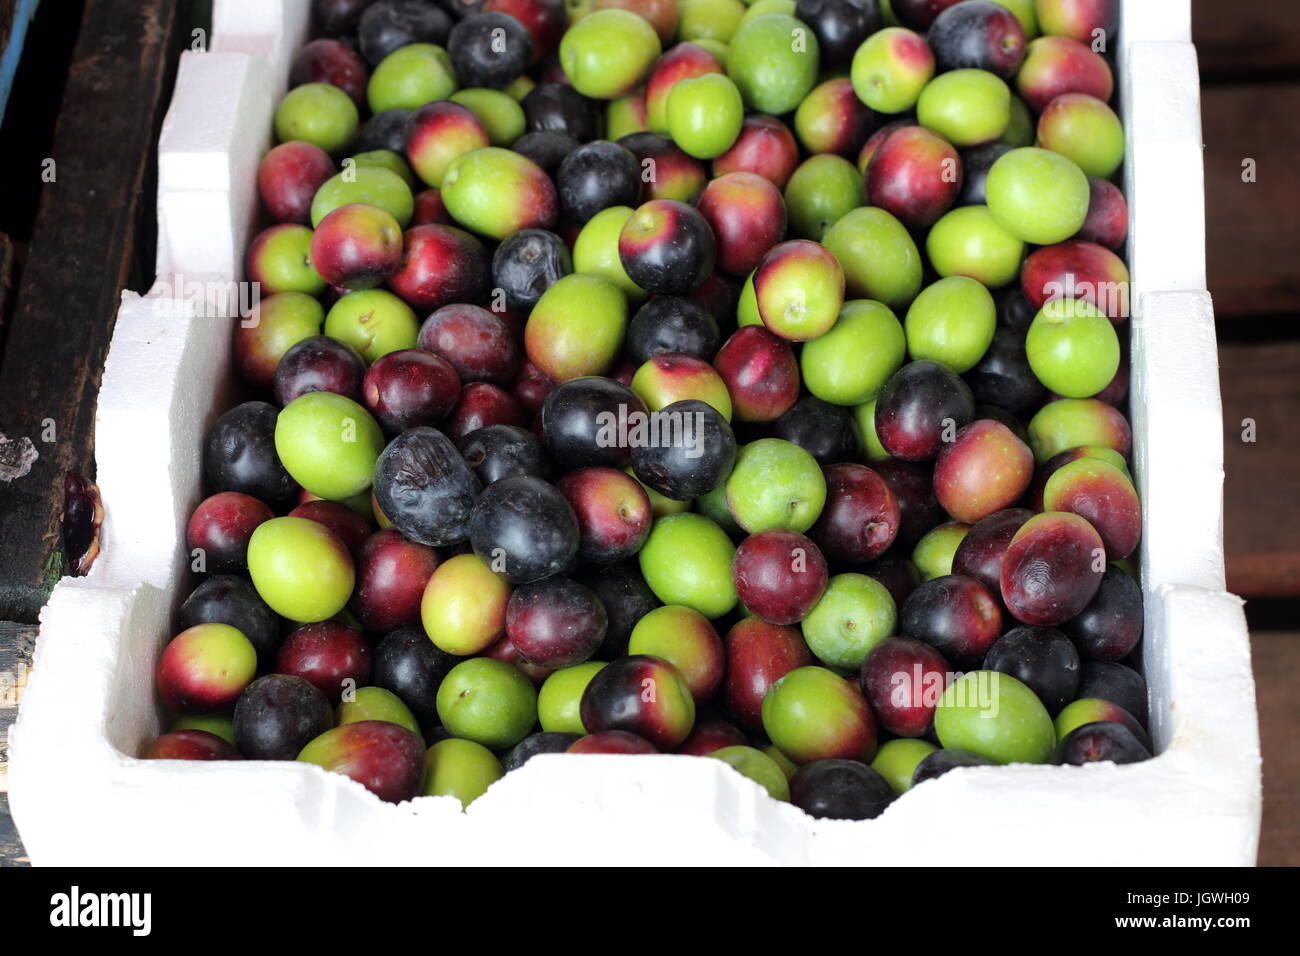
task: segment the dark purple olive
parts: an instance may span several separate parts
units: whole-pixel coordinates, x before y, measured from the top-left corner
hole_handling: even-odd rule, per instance
[[[612,379],[600,377],[585,377],[561,383],[547,395],[541,413],[543,439],[549,453],[563,468],[570,469],[594,466],[622,467],[629,461],[630,449],[615,439],[619,432],[609,430],[612,423],[616,429],[620,416],[632,423],[631,415],[647,415],[646,405],[630,388]]]
[[[598,134],[600,114],[598,106],[568,85],[559,83],[549,82],[537,84],[521,101],[529,131],[560,131],[568,134],[581,143],[595,139]]]
[[[502,759],[502,767],[506,773],[520,768],[531,758],[540,754],[563,753],[581,736],[574,733],[552,732],[538,732],[527,737],[509,751]]]
[[[1021,626],[1012,629],[998,639],[984,657],[983,669],[1007,673],[1025,684],[1040,700],[1050,715],[1054,716],[1076,696],[1080,673],[1080,662],[1078,652],[1068,638],[1056,628]]]
[[[1026,56],[1026,39],[1019,19],[1006,7],[987,0],[966,0],[943,11],[934,19],[926,39],[934,53],[937,69],[941,72],[959,69],[978,69],[993,73],[1006,81],[1014,78]]]
[[[1083,661],[1080,682],[1077,694],[1079,698],[1100,698],[1118,705],[1131,714],[1143,725],[1147,724],[1149,711],[1147,683],[1141,673],[1123,663],[1111,661]]]
[[[895,797],[892,788],[879,772],[859,761],[843,759],[826,759],[813,762],[801,767],[790,782],[790,802],[812,817],[847,820],[866,820],[879,816]]]
[[[651,420],[657,423],[657,440],[633,446],[631,458],[634,471],[641,482],[671,500],[686,501],[705,495],[717,488],[730,474],[736,458],[736,439],[726,419],[710,405],[700,400],[684,400],[670,404],[652,416]]]
[[[636,623],[646,614],[661,604],[645,581],[636,560],[606,566],[591,566],[578,574],[578,580],[588,585],[600,599],[607,612],[607,625],[604,642],[594,656],[600,660],[611,660],[627,655],[630,635]]]
[[[312,392],[323,391],[339,394],[360,402],[365,363],[351,347],[329,336],[321,335],[305,339],[292,346],[281,358],[276,368],[273,385],[276,401],[283,407],[302,395]]]
[[[203,623],[221,623],[236,628],[252,643],[263,663],[274,660],[281,641],[279,618],[262,599],[248,578],[227,574],[217,574],[205,580],[194,589],[180,607],[177,620],[178,632]]]
[[[531,476],[518,475],[502,479],[485,488],[474,509],[470,529],[470,539],[474,552],[495,571],[513,583],[522,584],[570,570],[576,563],[580,537],[576,519],[571,507],[560,491],[545,481]]]
[[[506,306],[513,311],[527,314],[550,286],[573,270],[571,255],[565,243],[554,233],[540,229],[525,229],[510,235],[499,244],[492,257],[492,277],[494,285],[504,293]]]
[[[628,359],[637,367],[657,355],[668,353],[686,354],[710,363],[721,345],[721,335],[717,320],[707,309],[688,298],[672,296],[658,296],[651,299],[637,310],[628,326],[625,349]]]
[[[1151,759],[1151,753],[1126,726],[1110,721],[1099,721],[1082,725],[1069,733],[1060,743],[1057,754],[1057,761],[1062,764],[1081,765],[1088,763],[1108,761],[1118,764],[1136,763]]]
[[[485,427],[472,432],[460,440],[459,447],[464,458],[484,486],[513,475],[530,475],[544,479],[550,476],[551,466],[540,441],[532,431],[516,426],[500,424]]]
[[[861,43],[870,35],[881,29],[883,23],[878,0],[798,0],[794,13],[795,17],[810,27],[817,39],[823,68],[848,66]]]
[[[451,18],[438,6],[426,0],[378,0],[361,15],[357,30],[361,54],[372,66],[376,66],[391,53],[400,48],[415,43],[426,43],[445,45],[451,28]]]
[[[885,450],[892,456],[910,461],[929,461],[936,457],[946,440],[974,419],[974,402],[970,388],[956,374],[938,362],[922,360],[906,364],[886,382],[877,399],[875,417],[877,436]]]
[[[436,696],[443,679],[458,660],[432,643],[421,625],[411,625],[391,632],[378,643],[373,654],[371,681],[373,685],[386,689],[402,700],[422,727],[429,727],[437,723]]]
[[[557,129],[528,131],[511,145],[512,150],[530,159],[549,175],[554,176],[564,158],[581,145],[577,139],[568,133]]]
[[[640,169],[635,156],[621,145],[605,140],[597,140],[585,144],[568,154],[560,164],[555,179],[561,210],[566,219],[580,225],[585,223],[601,210],[613,206],[636,206],[641,192]]]
[[[1005,144],[993,143],[972,148],[962,152],[961,161],[963,176],[962,188],[957,201],[958,206],[986,204],[986,183],[989,170],[995,162],[1014,148]]]
[[[979,362],[965,374],[965,379],[977,404],[1002,408],[1012,416],[1028,419],[1047,397],[1047,391],[1029,366],[1025,346],[1025,333],[1006,326],[1000,326],[996,329],[992,343]]]
[[[992,761],[978,755],[964,751],[944,749],[930,753],[919,762],[914,771],[912,779],[912,788],[928,780],[934,779],[954,769],[965,767],[992,766]]]
[[[450,439],[432,426],[422,426],[404,431],[386,447],[375,465],[374,494],[381,511],[405,537],[433,548],[459,544],[469,536],[470,520],[481,484]]]
[[[1081,613],[1061,627],[1072,640],[1085,660],[1117,661],[1127,656],[1137,645],[1143,633],[1143,601],[1140,587],[1128,574],[1111,564],[1106,570],[1097,593]]]
[[[218,418],[205,435],[203,458],[204,483],[209,493],[235,491],[260,499],[278,513],[287,510],[295,502],[298,487],[281,463],[275,448],[274,434],[278,411],[268,402],[252,401],[236,406]]]
[[[852,413],[848,407],[833,405],[815,397],[808,396],[799,400],[773,424],[772,435],[800,446],[810,453],[820,464],[827,465],[857,460],[860,448],[853,426]]]
[[[459,84],[464,87],[500,88],[506,86],[521,75],[533,60],[533,45],[528,31],[518,19],[504,12],[473,12],[452,27],[447,42],[447,49]]]
[[[256,679],[245,688],[235,705],[233,716],[233,727],[236,746],[246,758],[265,760],[294,760],[307,743],[334,726],[334,716],[326,696],[317,688],[301,677],[282,674],[271,674]]]
[[[380,150],[389,150],[404,157],[406,146],[415,111],[404,109],[389,109],[374,115],[360,126],[354,148],[359,153]]]

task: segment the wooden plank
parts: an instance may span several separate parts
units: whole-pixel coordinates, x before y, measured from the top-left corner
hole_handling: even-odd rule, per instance
[[[1252,651],[1260,719],[1261,746],[1263,757],[1263,816],[1258,863],[1267,866],[1300,866],[1300,748],[1295,747],[1295,729],[1300,719],[1300,696],[1295,692],[1300,683],[1300,632],[1260,632],[1252,636]]]
[[[137,261],[150,262],[153,239],[152,182],[156,135],[169,93],[188,5],[156,0],[124,5],[106,0],[87,0],[53,141],[55,180],[44,185],[0,373],[0,429],[12,439],[28,437],[40,453],[29,475],[0,487],[0,553],[5,555],[5,572],[0,578],[0,618],[32,623],[64,566],[60,529],[64,476],[69,472],[92,474],[95,401],[121,290],[132,280]]]
[[[7,792],[8,733],[17,714],[17,709],[29,674],[38,631],[32,626],[0,621],[0,865],[20,865],[26,863],[26,855],[9,814]]]
[[[1207,200],[1207,260],[1209,286],[1220,318],[1265,314],[1300,313],[1300,233],[1294,226],[1300,218],[1300,165],[1294,161],[1300,146],[1300,87],[1300,83],[1236,85],[1204,89],[1202,102]],[[1244,164],[1253,161],[1254,181],[1246,181]]]
[[[7,331],[17,280],[17,250],[15,245],[7,235],[0,233],[0,357],[3,357]]]
[[[1293,0],[1252,0],[1248,3],[1227,3],[1222,0],[1193,0],[1193,36],[1198,52],[1203,77],[1210,79],[1225,77],[1240,78],[1248,74],[1282,74],[1300,71],[1300,6]]]
[[[1300,467],[1300,375],[1300,341],[1261,341],[1257,342],[1223,342],[1220,346],[1220,376],[1224,407],[1225,497],[1224,531],[1229,590],[1247,597],[1300,596],[1300,512],[1293,503]]]

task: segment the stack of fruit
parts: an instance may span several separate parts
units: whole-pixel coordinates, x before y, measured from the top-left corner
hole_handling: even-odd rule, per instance
[[[268,224],[249,247],[247,269],[264,297],[234,331],[235,364],[248,398],[211,425],[202,453],[208,497],[192,514],[187,544],[199,581],[158,664],[157,686],[176,723],[149,748],[151,758],[301,759],[347,774],[387,801],[447,793],[467,802],[537,753],[689,754],[716,758],[815,816],[868,819],[915,784],[962,765],[1143,760],[1150,755],[1144,681],[1134,666],[1144,615],[1130,560],[1142,531],[1125,416],[1126,200],[1112,182],[1124,157],[1124,130],[1111,108],[1115,2],[1082,0],[754,0],[603,0],[567,10],[562,0],[317,0],[317,38],[299,52],[257,180]]]

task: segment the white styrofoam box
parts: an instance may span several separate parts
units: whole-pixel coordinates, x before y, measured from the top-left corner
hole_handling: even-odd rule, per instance
[[[256,173],[261,155],[269,144],[271,116],[283,78],[277,80],[266,60],[244,53],[200,53],[188,51],[181,55],[172,103],[161,129],[159,144],[159,240],[156,275],[199,275],[240,277],[257,201]]]
[[[135,759],[160,726],[151,673],[182,589],[184,519],[200,495],[198,453],[204,426],[229,403],[229,321],[215,319],[210,286],[237,279],[257,197],[249,187],[292,50],[305,34],[307,0],[216,0],[214,53],[185,55],[161,148],[169,167],[158,201],[166,232],[159,283],[148,297],[125,296],[99,400],[97,457],[106,511],[104,554],[88,578],[61,581],[44,612],[35,665],[10,742],[11,808],[32,858],[37,864],[300,863],[342,864],[643,863],[923,863],[952,861],[952,847],[979,833],[981,861],[1032,864],[1250,864],[1254,859],[1259,827],[1259,753],[1248,642],[1240,601],[1222,592],[1220,415],[1212,309],[1203,287],[1203,217],[1194,53],[1188,44],[1188,0],[1125,0],[1119,84],[1129,126],[1128,194],[1134,211],[1133,429],[1146,524],[1142,553],[1147,635],[1143,645],[1157,758],[1131,766],[977,768],[957,770],[910,793],[873,822],[814,821],[718,762],[685,757],[543,756],[501,780],[463,814],[452,798],[423,798],[398,806],[383,804],[356,783],[311,765],[259,762],[217,765]],[[168,287],[199,281],[189,304],[167,303]],[[1107,838],[1075,840],[1082,821]]]

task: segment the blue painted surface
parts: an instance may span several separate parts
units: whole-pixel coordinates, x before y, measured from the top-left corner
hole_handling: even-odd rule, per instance
[[[29,25],[41,0],[19,0],[11,35],[0,57],[0,119],[2,119],[6,109],[14,78],[21,56]]]

